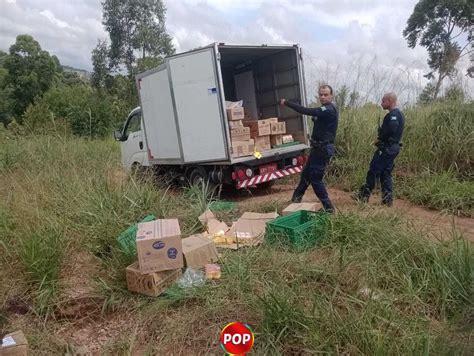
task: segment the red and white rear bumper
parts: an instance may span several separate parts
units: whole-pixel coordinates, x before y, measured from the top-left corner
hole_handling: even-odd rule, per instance
[[[252,187],[262,183],[296,174],[301,172],[304,166],[295,166],[290,168],[279,170],[269,173],[267,173],[236,181],[236,185],[237,189]]]

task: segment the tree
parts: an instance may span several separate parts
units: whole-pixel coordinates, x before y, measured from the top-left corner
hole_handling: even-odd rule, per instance
[[[435,85],[431,82],[429,82],[425,87],[421,93],[418,98],[418,103],[423,104],[427,104],[432,102],[435,98],[434,99]]]
[[[26,35],[17,36],[15,44],[10,47],[9,52],[4,61],[4,66],[7,71],[5,78],[5,89],[11,93],[11,98],[14,102],[12,112],[19,120],[26,109],[28,105],[32,103],[36,96],[40,96],[50,88],[58,72],[58,62],[57,58],[51,57],[47,51],[42,50],[38,42],[34,40],[32,36]]]
[[[336,91],[335,99],[336,105],[338,108],[340,112],[344,111],[348,103],[349,95],[349,88],[345,85],[344,85]]]
[[[3,67],[4,63],[4,59],[5,60],[7,55],[9,54],[1,50],[0,51],[0,68]]]
[[[104,0],[102,4],[103,6],[103,23],[110,37],[110,46],[109,57],[111,66],[116,68],[124,65],[130,77],[133,77],[136,65],[137,55],[142,59],[149,57],[157,58],[174,53],[174,49],[171,41],[171,37],[166,33],[165,24],[165,14],[166,10],[162,0]]]
[[[340,89],[336,90],[335,99],[336,104],[338,108],[341,112],[344,110],[348,108],[352,108],[356,107],[358,101],[360,96],[359,93],[354,90],[350,90],[348,86],[344,84]]]
[[[109,59],[108,61],[109,50],[106,41],[99,40],[97,46],[93,49],[91,58],[93,66],[93,71],[91,77],[91,83],[94,88],[102,89],[106,87],[108,79],[111,77],[110,72]]]
[[[473,23],[474,9],[474,2],[471,0],[420,0],[415,6],[414,10],[407,22],[407,25],[402,34],[406,39],[410,48],[414,48],[418,43],[427,49],[428,53],[428,65],[432,71],[425,76],[429,79],[434,79],[436,71],[438,75],[435,83],[433,96],[435,100],[439,94],[442,81],[447,77],[452,76],[455,72],[455,65],[460,58],[472,52],[472,48],[474,37],[474,27]],[[463,36],[467,38],[462,42]]]

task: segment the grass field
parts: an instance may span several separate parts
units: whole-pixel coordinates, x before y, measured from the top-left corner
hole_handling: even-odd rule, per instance
[[[400,197],[404,197],[417,204],[436,209],[474,217],[474,160],[474,103],[439,103],[428,106],[419,106],[405,109],[406,122],[401,152],[395,163],[395,194]],[[348,110],[342,113],[338,130],[337,145],[338,152],[333,162],[328,179],[331,184],[339,186],[347,190],[357,190],[365,179],[369,163],[375,149],[371,144],[376,138],[378,118],[383,119],[384,112],[377,106],[368,106],[364,108]]]
[[[473,277],[474,257],[471,246],[453,231],[443,243],[429,237],[429,233],[408,223],[394,213],[359,208],[333,217],[318,248],[302,253],[269,246],[222,252],[223,279],[195,289],[184,290],[174,287],[161,298],[147,298],[126,291],[124,268],[131,262],[117,249],[116,236],[128,226],[151,212],[158,217],[177,217],[184,236],[203,230],[197,218],[206,208],[210,196],[198,188],[169,188],[162,184],[127,176],[121,171],[118,145],[110,140],[91,140],[57,136],[13,137],[10,132],[0,130],[0,321],[2,331],[24,329],[34,353],[80,353],[84,348],[112,354],[219,352],[216,335],[230,321],[241,320],[251,324],[256,334],[255,354],[414,354],[473,354]],[[466,106],[461,123],[445,120],[445,112],[430,108],[406,113],[413,123],[408,125],[404,149],[399,159],[396,181],[398,193],[421,205],[458,212],[468,216],[473,214],[472,150],[473,146],[471,106]],[[328,181],[347,189],[354,189],[361,182],[372,151],[366,126],[375,124],[374,117],[348,112],[343,115],[338,142],[340,149]],[[247,208],[263,212],[282,207],[270,201]],[[450,142],[439,142],[439,125],[453,131]],[[449,150],[459,135],[461,148]],[[415,143],[411,141],[421,132],[427,133]],[[235,212],[221,218],[229,220],[239,214]]]

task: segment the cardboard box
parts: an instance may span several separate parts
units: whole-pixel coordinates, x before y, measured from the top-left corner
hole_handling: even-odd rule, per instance
[[[208,233],[212,235],[222,233],[224,233],[229,230],[229,228],[225,222],[219,221],[215,216],[212,211],[208,209],[202,214],[198,217],[199,221],[204,225],[205,225]]]
[[[0,347],[0,356],[28,356],[28,343],[26,338],[23,332],[21,330],[5,335],[2,339],[2,344]]]
[[[249,127],[250,129],[251,137],[254,138],[262,136],[270,135],[271,133],[270,121],[266,120],[244,120],[243,122],[244,126]]]
[[[271,145],[270,136],[262,136],[264,137],[259,137],[255,138],[255,150],[260,152],[263,151],[269,150],[271,149]]]
[[[293,203],[288,206],[282,211],[282,215],[285,216],[297,211],[303,210],[310,211],[317,211],[321,207],[320,204],[316,203]]]
[[[140,270],[143,274],[148,273],[175,269],[183,267],[182,245],[180,227],[177,219],[160,219],[147,222],[139,223],[136,238],[138,259]]]
[[[288,143],[294,142],[293,136],[291,135],[283,135],[282,138],[283,144]]]
[[[126,268],[127,287],[130,291],[154,297],[160,295],[176,281],[181,275],[181,269],[176,269],[159,272],[154,272],[145,274],[141,274],[138,261]]]
[[[227,109],[227,117],[229,121],[238,120],[243,120],[244,118],[244,108],[242,107],[234,107],[236,108],[231,108]]]
[[[234,121],[228,121],[229,125],[230,130],[231,129],[241,127],[243,127],[243,121],[241,120],[236,120]]]
[[[245,212],[232,226],[230,230],[225,235],[229,237],[233,237],[236,241],[236,244],[231,244],[219,246],[220,247],[236,249],[240,246],[254,246],[263,242],[265,233],[266,223],[278,217],[276,212],[264,214],[249,212]]]
[[[273,122],[269,125],[271,126],[271,133],[272,135],[281,134],[285,134],[286,132],[286,123],[284,122]]]
[[[273,117],[273,118],[264,119],[270,122],[271,123],[277,123],[279,122],[277,117]]]
[[[253,139],[251,139],[247,141],[234,141],[232,142],[231,153],[233,157],[239,157],[252,155],[254,152],[255,148]]]
[[[202,268],[207,264],[214,263],[218,261],[218,256],[216,247],[213,241],[206,237],[202,235],[198,234],[182,239],[183,251],[184,258],[185,262],[185,267],[189,267],[197,269]]]
[[[246,141],[250,140],[250,128],[248,127],[238,127],[231,129],[231,140],[234,141]]]
[[[275,146],[283,144],[282,135],[271,135],[270,138],[272,148],[274,146]]]

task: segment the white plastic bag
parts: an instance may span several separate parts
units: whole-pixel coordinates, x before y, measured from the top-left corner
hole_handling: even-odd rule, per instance
[[[241,100],[236,102],[226,101],[226,109],[237,108],[242,107],[243,105],[243,100]]]
[[[180,279],[177,281],[179,287],[182,288],[200,287],[204,285],[206,277],[203,271],[194,269],[192,268],[187,268]]]

